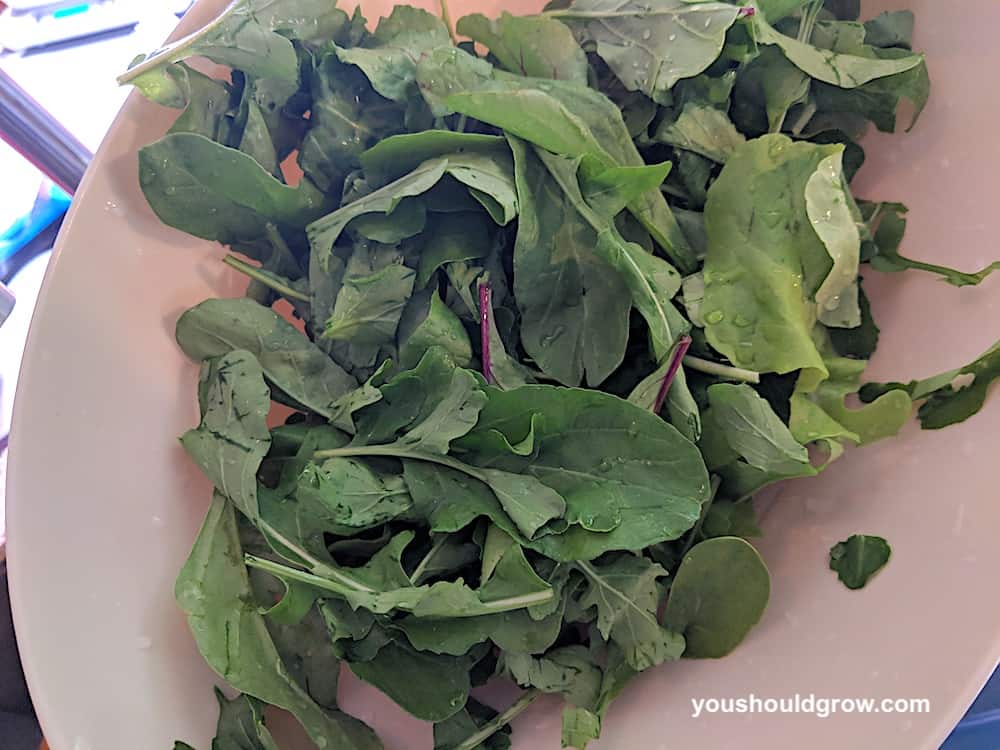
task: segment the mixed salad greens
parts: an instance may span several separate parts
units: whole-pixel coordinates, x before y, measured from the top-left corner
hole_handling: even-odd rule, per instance
[[[199,363],[201,423],[182,437],[183,447],[217,488],[201,532],[176,584],[177,597],[205,659],[242,696],[222,704],[216,750],[276,748],[261,713],[267,704],[292,712],[320,749],[365,750],[382,747],[374,731],[336,706],[341,664],[432,727],[437,750],[510,748],[510,721],[543,692],[565,696],[562,744],[582,749],[597,736],[610,703],[636,674],[670,660],[727,655],[760,619],[770,594],[769,572],[747,539],[759,535],[751,498],[773,481],[816,475],[851,446],[893,436],[919,402],[923,427],[939,428],[975,414],[1000,371],[1000,345],[970,365],[923,382],[860,385],[879,336],[861,276],[916,268],[958,286],[979,284],[998,264],[973,274],[909,259],[900,253],[907,209],[898,203],[856,200],[849,186],[865,155],[857,140],[867,124],[892,132],[901,99],[910,101],[914,124],[930,93],[926,61],[911,49],[913,14],[900,10],[861,23],[853,0],[556,0],[537,15],[451,18],[400,5],[371,30],[359,10],[350,16],[326,0],[238,0],[198,33],[135,61],[121,79],[180,113],[168,135],[140,150],[140,183],[150,205],[164,223],[235,250],[225,261],[250,279],[246,298],[206,300],[179,318],[176,340]],[[860,588],[890,557],[884,538],[856,535],[833,548],[830,564],[846,585]],[[489,707],[469,693],[499,675],[528,689],[512,706]],[[228,67],[232,75],[211,78],[184,61],[197,56]]]

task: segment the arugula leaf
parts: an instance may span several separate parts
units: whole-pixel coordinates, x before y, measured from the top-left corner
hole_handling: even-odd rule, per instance
[[[684,655],[696,658],[719,658],[732,651],[760,619],[766,607],[770,592],[770,580],[768,571],[756,550],[744,540],[736,537],[719,537],[696,544],[684,558],[674,577],[664,615],[666,626],[684,635],[687,643]]]
[[[838,574],[839,579],[848,589],[859,589],[864,587],[868,582],[890,559],[891,549],[885,539],[877,536],[863,535],[852,535],[848,539],[838,543],[831,548],[829,567]]]
[[[573,705],[584,707],[593,706],[598,700],[601,682],[601,670],[593,661],[585,647],[576,645],[554,649],[537,658],[527,653],[504,653],[503,664],[517,683],[523,687],[534,687],[545,693],[563,694]]]
[[[996,261],[980,271],[973,273],[963,272],[940,265],[914,260],[901,255],[898,250],[905,232],[907,208],[901,204],[895,203],[875,204],[873,217],[868,222],[875,227],[872,233],[872,244],[876,254],[870,260],[871,266],[876,270],[883,272],[894,273],[912,269],[938,274],[948,283],[958,287],[975,286],[987,279],[992,273],[1000,268],[1000,261]]]
[[[271,402],[260,365],[250,352],[235,350],[218,358],[210,359],[203,363],[199,386],[199,400],[202,414],[200,426],[185,433],[180,443],[219,491],[228,498],[251,520],[259,515],[256,474],[264,457],[270,448],[271,440],[266,421]]]
[[[498,716],[497,712],[472,698],[470,698],[464,708],[445,721],[434,725],[434,750],[455,750],[460,744],[481,730],[483,726],[492,721]],[[483,739],[482,743],[467,750],[510,750],[511,746],[510,736],[511,732],[509,725],[504,725],[495,733]]]
[[[328,202],[308,180],[293,188],[281,183],[251,157],[238,150],[223,146],[198,133],[177,132],[139,150],[139,180],[143,193],[154,212],[164,223],[198,237],[227,244],[254,240],[264,235],[268,223],[303,228],[328,210]]]
[[[601,725],[599,717],[587,709],[574,706],[567,706],[563,709],[562,718],[562,746],[584,749],[590,741],[599,738]]]
[[[246,571],[241,560],[242,552],[233,505],[217,493],[210,507],[197,541],[177,580],[176,595],[179,606],[186,614],[199,650],[212,668],[233,687],[266,703],[286,709],[294,715],[318,745],[330,745],[357,750],[379,750],[383,745],[366,725],[338,711],[328,711],[317,705],[286,671],[261,615],[256,609],[245,604],[252,596]]]
[[[791,109],[805,100],[810,91],[810,77],[798,68],[775,46],[762,46],[759,51],[759,55],[740,70],[736,79],[732,115],[735,122],[742,130],[756,134],[781,132]]]
[[[215,687],[215,695],[220,707],[220,713],[213,750],[278,750],[277,744],[265,726],[262,704],[252,697],[245,695],[238,696],[232,700],[227,700],[219,689]],[[194,750],[185,744],[177,742],[174,750]]]
[[[908,383],[866,384],[860,391],[860,399],[866,403],[877,402],[895,395],[907,395],[915,401],[924,401],[917,412],[923,429],[938,429],[964,421],[981,410],[989,390],[995,380],[1000,377],[1000,341],[979,358],[968,365],[924,380],[915,380]]]
[[[630,0],[574,0],[567,7],[546,12],[547,16],[562,20],[570,25],[582,45],[596,46],[596,51],[629,90],[639,90],[659,103],[668,103],[671,89],[678,80],[699,74],[714,62],[723,48],[726,32],[739,16],[739,8],[720,2],[700,2],[695,4],[679,0],[665,0],[652,7]]]
[[[685,641],[678,631],[662,627],[656,618],[660,595],[655,581],[667,574],[664,569],[644,558],[634,555],[626,555],[610,563],[600,565],[594,562],[577,562],[576,566],[586,577],[587,583],[580,598],[583,607],[597,607],[597,626],[603,639],[615,642],[623,651],[627,662],[634,670],[641,671],[661,663],[678,659],[685,650]]]
[[[864,44],[848,53],[840,53],[820,48],[780,33],[773,28],[760,13],[753,17],[757,41],[766,45],[777,45],[791,62],[813,78],[846,89],[861,86],[873,80],[904,72],[923,63],[923,56],[918,54],[908,54],[895,58],[881,58]]]
[[[401,342],[399,349],[400,366],[404,368],[415,367],[430,348],[438,346],[446,350],[458,367],[468,367],[473,359],[470,339],[459,318],[441,299],[437,293],[431,293],[429,303],[424,318],[409,331],[404,334],[404,325],[409,325],[405,310],[399,326],[399,338]]]
[[[357,387],[357,382],[338,366],[296,329],[273,311],[247,299],[210,299],[185,312],[177,322],[176,338],[182,350],[193,360],[200,361],[222,356],[234,350],[247,350],[259,361],[267,380],[294,401],[322,416],[331,417],[333,403]]]
[[[515,16],[504,11],[499,19],[491,20],[480,14],[472,14],[459,19],[456,25],[456,32],[486,46],[505,70],[525,76],[573,81],[583,84],[587,84],[587,62],[585,54],[565,25],[545,16]]]

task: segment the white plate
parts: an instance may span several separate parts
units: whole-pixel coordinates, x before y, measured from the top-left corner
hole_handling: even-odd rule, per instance
[[[217,711],[209,689],[214,677],[202,662],[172,597],[172,585],[209,499],[209,487],[183,455],[174,437],[196,422],[196,367],[183,358],[171,336],[179,312],[213,294],[237,296],[243,287],[218,261],[222,249],[162,227],[145,206],[136,181],[136,148],[162,135],[172,113],[132,97],[91,167],[59,241],[32,328],[16,407],[9,481],[9,555],[14,611],[29,683],[52,750],[143,750],[169,747],[175,737],[206,748]],[[615,705],[600,748],[619,750],[678,748],[934,750],[988,677],[1000,652],[1000,598],[995,595],[1000,559],[997,475],[1000,393],[982,413],[963,425],[935,433],[908,428],[899,439],[854,452],[818,479],[783,486],[766,513],[763,551],[774,577],[773,598],[761,625],[730,658],[668,665],[638,680]],[[917,44],[927,51],[936,92],[914,133],[868,138],[870,161],[857,187],[861,197],[905,200],[912,209],[905,250],[914,256],[976,269],[997,257],[1000,145],[992,131],[1000,113],[994,97],[1000,5],[992,0],[961,0],[961,12],[940,0],[893,0],[889,5],[917,10]],[[1000,334],[999,277],[975,289],[955,289],[923,274],[872,275],[870,289],[883,336],[872,376],[897,379],[928,375],[979,356]],[[749,695],[778,698],[811,693],[825,697],[929,698],[930,714],[842,714],[825,720],[807,715],[715,715],[691,719],[690,699]],[[864,591],[848,592],[825,567],[829,545],[855,532],[882,534],[894,545],[893,561]],[[375,723],[390,750],[429,749],[428,727],[400,716],[369,689],[346,680],[342,690],[346,708]],[[558,712],[547,704],[535,706],[518,721],[517,750],[558,749]],[[208,20],[223,3],[205,0],[184,21],[188,30]],[[386,6],[369,3],[369,18]],[[452,3],[456,15],[473,5]]]

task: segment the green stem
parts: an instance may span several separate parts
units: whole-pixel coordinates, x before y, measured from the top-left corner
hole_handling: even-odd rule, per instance
[[[823,0],[814,0],[812,5],[803,10],[798,35],[798,41],[808,44],[810,42],[814,28],[823,7]]]
[[[377,593],[374,589],[335,568],[324,563],[316,558],[287,538],[274,527],[262,519],[258,519],[258,524],[262,532],[267,536],[274,538],[282,545],[299,557],[312,574],[318,575],[321,579],[336,582],[348,590],[363,593]]]
[[[428,552],[420,562],[410,577],[410,581],[414,586],[419,585],[420,580],[429,564],[441,549],[447,540],[448,534],[441,534],[434,542],[432,546]]]
[[[433,463],[447,467],[468,475],[489,485],[487,476],[469,465],[445,455],[418,453],[391,445],[376,445],[374,446],[349,446],[340,448],[317,451],[313,455],[313,460],[321,460],[340,457],[353,457],[376,456],[416,460]]]
[[[244,559],[247,566],[265,571],[281,578],[300,582],[345,597],[363,593],[377,596],[381,592],[371,589],[327,566],[321,567],[320,572],[332,571],[353,585],[346,585],[326,577],[294,568],[249,554],[245,554]],[[477,607],[455,612],[454,617],[469,617],[513,611],[548,602],[555,597],[554,589],[550,589],[481,603]],[[417,607],[419,603],[411,605],[396,605],[396,609],[411,611]],[[430,590],[426,587],[414,587],[414,591],[418,590]]]
[[[753,371],[721,364],[689,355],[683,359],[683,364],[693,370],[716,376],[725,379],[747,382],[756,384],[760,382],[760,373]]]
[[[298,291],[272,276],[249,264],[233,255],[229,254],[224,258],[223,262],[241,273],[271,289],[287,298],[306,302],[310,302],[309,296]]]
[[[467,124],[467,115],[461,114],[458,120],[456,125],[455,132],[463,133]]]
[[[451,18],[450,10],[448,4],[448,0],[439,0],[441,14],[441,18],[447,28],[453,44],[457,45],[458,41],[454,29]]]
[[[486,740],[509,723],[532,704],[542,694],[536,689],[531,689],[505,711],[499,714],[495,718],[483,725],[481,729],[456,746],[453,750],[473,750],[478,747]]]
[[[795,122],[790,129],[791,133],[797,137],[801,134],[802,130],[806,127],[816,113],[818,109],[816,102],[811,99],[804,105]]]

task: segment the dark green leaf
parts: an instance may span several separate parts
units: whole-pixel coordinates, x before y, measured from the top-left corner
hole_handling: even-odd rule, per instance
[[[770,581],[767,569],[755,549],[744,540],[734,537],[719,537],[696,544],[685,557],[674,578],[664,616],[667,627],[684,634],[687,644],[684,655],[697,658],[719,658],[732,651],[760,619],[766,607],[770,591]]]
[[[830,551],[830,569],[836,571],[839,579],[848,589],[859,589],[864,587],[872,577],[889,561],[891,554],[890,546],[883,537],[864,535],[852,535],[848,539],[833,546]]]
[[[685,106],[675,122],[662,122],[653,137],[654,140],[697,153],[719,163],[724,163],[735,150],[745,142],[745,138],[736,129],[725,112],[714,107],[690,103]]]
[[[199,361],[221,356],[238,349],[247,350],[257,358],[268,381],[296,402],[322,416],[331,417],[333,403],[357,387],[357,382],[331,360],[294,327],[271,310],[246,299],[210,299],[184,313],[178,321],[176,334],[179,345],[190,358]]]
[[[587,62],[585,54],[565,25],[544,16],[515,16],[505,11],[499,19],[491,20],[480,14],[474,14],[460,18],[455,28],[458,33],[484,45],[507,71],[525,76],[575,81],[583,84],[587,83]]]

